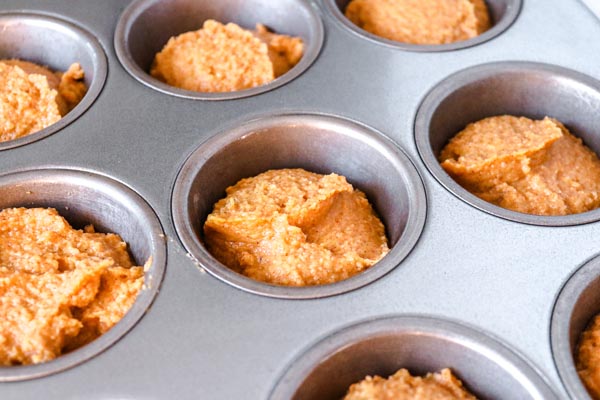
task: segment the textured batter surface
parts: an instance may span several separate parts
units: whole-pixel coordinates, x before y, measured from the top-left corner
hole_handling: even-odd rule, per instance
[[[477,399],[464,388],[461,381],[455,377],[449,369],[444,369],[438,373],[429,373],[424,377],[414,377],[405,369],[401,369],[387,379],[378,376],[372,377],[368,376],[362,381],[351,386],[344,400],[454,400],[463,399],[474,400]]]
[[[476,37],[490,28],[490,18],[484,0],[351,0],[344,13],[354,24],[371,33],[387,39],[407,43],[427,45],[451,43]]]
[[[46,68],[29,62],[18,60],[0,60],[0,142],[16,139],[38,131],[55,123],[79,103],[85,94],[87,89],[83,81],[84,74],[79,64],[72,64],[65,73],[55,73]]]
[[[469,191],[482,199],[508,209],[529,214],[546,215],[564,215],[584,212],[600,207],[600,162],[596,154],[584,145],[581,140],[575,137],[558,121],[547,117],[537,121],[522,117],[498,116],[489,118],[470,124],[450,141],[440,154],[441,165],[455,180]]]
[[[247,89],[268,83],[292,68],[302,58],[303,44],[301,39],[269,32],[264,26],[259,24],[255,32],[244,29],[233,23],[223,24],[213,20],[206,20],[200,30],[185,33],[171,38],[162,50],[156,55],[151,71],[152,76],[170,85],[188,90],[203,92],[226,92]]]
[[[75,230],[53,209],[31,208],[14,208],[0,211],[0,365],[13,365],[45,362],[89,342],[107,331],[121,319],[133,304],[143,284],[144,272],[142,267],[134,266],[127,251],[127,246],[118,235],[95,233],[90,225],[84,231]]]
[[[383,225],[374,212],[365,195],[351,186],[344,177],[335,174],[323,175],[313,173],[300,169],[269,170],[253,178],[244,179],[227,189],[227,197],[216,203],[204,226],[205,242],[210,252],[221,262],[236,271],[256,280],[282,285],[297,286],[328,284],[348,278],[370,267],[389,251]]]
[[[591,324],[582,334],[580,338],[577,357],[577,371],[584,384],[594,399],[600,399],[600,315],[595,317]]]

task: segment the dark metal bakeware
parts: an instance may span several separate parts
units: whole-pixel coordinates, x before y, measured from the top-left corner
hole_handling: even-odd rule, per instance
[[[211,101],[193,100],[159,92],[134,79],[117,59],[114,43],[118,22],[129,1],[4,0],[0,6],[3,12],[28,12],[48,14],[76,23],[97,39],[108,59],[108,75],[102,90],[90,108],[61,130],[38,141],[0,152],[0,174],[55,168],[94,172],[126,185],[143,198],[160,220],[167,240],[168,261],[161,289],[151,307],[131,330],[103,352],[72,368],[42,378],[0,383],[0,399],[127,399],[233,399],[267,399],[280,377],[297,358],[321,337],[359,321],[389,314],[429,315],[455,320],[492,335],[524,356],[562,399],[568,396],[555,368],[550,343],[550,322],[556,296],[572,272],[598,252],[599,222],[560,227],[531,225],[496,217],[467,204],[444,188],[429,172],[417,151],[414,127],[416,112],[426,96],[439,82],[460,71],[491,62],[532,62],[565,68],[600,80],[600,23],[582,2],[559,0],[524,0],[515,21],[499,35],[478,45],[454,51],[407,51],[375,42],[350,32],[332,15],[323,1],[305,2],[322,19],[324,39],[318,57],[300,76],[270,91],[236,100]],[[242,291],[207,274],[180,242],[172,218],[172,189],[187,157],[205,141],[257,118],[291,113],[325,114],[355,121],[382,133],[404,151],[422,177],[427,195],[427,219],[421,236],[409,255],[385,276],[358,289],[325,298],[305,300],[275,299]]]

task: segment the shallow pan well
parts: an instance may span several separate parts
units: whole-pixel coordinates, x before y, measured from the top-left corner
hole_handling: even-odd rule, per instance
[[[358,288],[381,277],[394,268],[406,257],[420,236],[426,215],[426,199],[421,179],[409,158],[389,140],[374,130],[358,123],[332,116],[303,114],[269,116],[250,121],[232,129],[218,134],[198,147],[185,162],[175,183],[172,200],[172,213],[176,229],[184,246],[209,273],[234,286],[250,292],[272,297],[293,298],[317,298],[341,293]],[[243,178],[251,177],[268,170],[282,168],[303,168],[309,171],[324,174],[335,173],[345,176],[352,185],[364,192],[385,225],[391,251],[375,265],[364,272],[346,280],[329,285],[295,288],[265,284],[245,277],[220,264],[205,248],[202,241],[202,227],[215,202],[225,196],[225,189]]]
[[[0,175],[0,209],[16,207],[53,207],[76,229],[82,229],[86,225],[93,224],[97,232],[116,233],[128,244],[130,253],[137,265],[143,265],[152,256],[152,263],[145,272],[144,288],[140,291],[134,304],[125,316],[110,330],[90,343],[73,351],[48,362],[35,365],[0,367],[0,382],[29,379],[49,375],[75,366],[93,357],[108,348],[134,327],[147,311],[158,292],[166,268],[166,246],[163,232],[159,220],[148,204],[136,193],[124,185],[109,178],[89,172],[58,169],[39,169]]]
[[[323,339],[298,357],[281,377],[270,395],[269,400],[338,400],[344,397],[351,385],[362,380],[367,376],[377,375],[386,378],[401,368],[407,368],[412,375],[424,375],[429,372],[437,372],[444,368],[450,368],[468,390],[480,399],[558,399],[543,378],[525,360],[501,343],[482,333],[457,323],[438,318],[408,315],[378,318],[359,323],[337,331]]]
[[[210,0],[193,1],[189,0],[138,0],[131,3],[122,14],[117,25],[114,41],[118,58],[126,70],[136,79],[147,86],[164,93],[184,98],[200,100],[225,100],[251,96],[271,90],[292,80],[303,72],[312,64],[319,54],[324,38],[322,22],[317,13],[309,3],[299,0],[221,0],[217,2]],[[304,53],[300,62],[284,75],[267,84],[242,91],[217,93],[194,92],[173,87],[154,78],[149,73],[154,57],[163,47],[170,37],[201,28],[206,19],[213,19],[225,24],[231,22],[235,23],[246,29],[254,29],[258,22],[278,33],[301,37],[304,43]]]
[[[20,138],[0,143],[0,151],[24,145],[41,139],[55,133],[74,121],[90,107],[101,91],[107,75],[107,64],[106,57],[100,44],[92,34],[71,22],[49,15],[29,13],[0,13],[0,59],[18,59],[49,67],[53,71],[66,71],[72,63],[79,62],[84,72],[87,92],[78,105],[57,122],[47,128]]]

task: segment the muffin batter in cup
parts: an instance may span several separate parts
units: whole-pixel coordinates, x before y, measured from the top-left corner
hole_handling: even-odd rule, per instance
[[[0,142],[17,139],[45,128],[57,122],[77,105],[85,95],[87,89],[83,81],[84,73],[79,64],[73,63],[65,73],[55,72],[33,63],[19,60],[0,60],[0,133]]]
[[[464,388],[461,381],[452,374],[451,370],[446,368],[438,373],[429,373],[424,377],[413,376],[405,369],[401,369],[387,379],[377,376],[374,377],[368,376],[362,381],[352,385],[343,400],[463,400],[473,400],[477,399]]]
[[[204,226],[204,237],[207,248],[215,258],[233,270],[258,281],[287,286],[304,286],[328,284],[349,278],[369,268],[383,257],[389,250],[383,224],[375,214],[365,195],[351,186],[344,177],[334,174],[322,175],[299,169],[269,170],[252,178],[243,179],[227,190],[227,196],[216,203]]]
[[[489,29],[491,25],[488,10],[484,0],[351,0],[345,11],[346,17],[357,26],[373,34],[389,40],[420,45],[435,45],[451,43],[466,40],[477,36]]]
[[[569,215],[593,210],[600,206],[600,161],[594,152],[584,145],[581,140],[572,135],[562,123],[549,117],[535,121],[528,118],[504,115],[487,118],[468,125],[465,129],[452,138],[440,153],[439,160],[445,171],[464,188],[484,200],[510,210],[534,215]]]
[[[95,233],[93,226],[87,226],[83,231],[73,229],[55,209],[33,208],[8,208],[0,211],[0,366],[35,364],[51,360],[66,352],[79,348],[108,331],[124,316],[134,303],[144,283],[144,268],[133,264],[127,250],[127,246],[117,234]]]
[[[284,74],[299,62],[303,53],[303,44],[300,38],[272,33],[265,26],[258,24],[255,31],[246,30],[233,23],[224,24],[208,19],[200,30],[185,33],[171,38],[161,51],[156,56],[150,72],[152,76],[172,86],[188,90],[202,92],[229,92],[247,89],[266,84]]]

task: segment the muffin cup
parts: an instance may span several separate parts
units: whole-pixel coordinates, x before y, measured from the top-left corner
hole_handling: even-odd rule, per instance
[[[212,275],[240,289],[265,296],[296,299],[325,297],[353,290],[374,281],[393,269],[406,257],[417,241],[423,228],[426,214],[426,196],[420,176],[407,156],[383,135],[364,125],[334,116],[307,114],[284,114],[261,117],[216,135],[198,147],[185,162],[175,182],[172,199],[172,214],[176,230],[183,244],[192,256]],[[214,204],[225,195],[225,189],[243,178],[252,177],[268,170],[283,168],[303,168],[309,171],[324,174],[335,173],[345,176],[352,185],[365,193],[384,223],[391,251],[371,268],[346,280],[327,285],[300,287],[277,286],[253,280],[235,272],[219,262],[207,251],[202,240],[203,225]]]
[[[16,207],[54,207],[75,229],[82,229],[85,225],[93,224],[97,232],[118,233],[128,246],[136,265],[143,265],[152,256],[152,263],[145,273],[144,285],[131,309],[113,328],[89,344],[44,363],[32,365],[0,367],[0,382],[23,380],[45,376],[73,367],[104,351],[130,330],[147,311],[158,292],[166,268],[166,245],[163,232],[159,220],[147,203],[137,194],[126,186],[107,177],[88,172],[62,169],[39,169],[0,175],[0,209]]]
[[[107,64],[106,57],[100,44],[92,34],[71,22],[49,15],[24,12],[11,12],[9,13],[0,13],[0,59],[10,59],[14,58],[32,62],[49,68],[54,71],[65,72],[72,63],[79,62],[84,72],[84,80],[87,87],[86,94],[77,106],[57,122],[46,128],[21,138],[0,143],[0,151],[24,145],[44,138],[60,130],[72,122],[91,106],[101,91],[107,75]]]
[[[386,378],[401,368],[406,368],[414,375],[424,375],[429,372],[436,372],[448,367],[462,382],[464,387],[480,399],[556,399],[556,396],[537,370],[512,350],[496,340],[472,328],[439,318],[407,315],[382,317],[362,322],[337,331],[318,342],[297,358],[280,378],[270,395],[269,400],[341,400],[352,384],[361,381],[367,376],[377,375]]]
[[[513,221],[539,226],[565,226],[589,223],[600,219],[600,209],[564,216],[540,216],[511,211],[480,199],[463,188],[448,175],[439,164],[438,156],[448,141],[469,124],[488,117],[506,114],[540,120],[546,116],[558,119],[577,137],[598,154],[600,154],[600,136],[597,131],[600,121],[600,82],[583,74],[557,66],[528,62],[497,62],[472,67],[453,74],[435,86],[426,96],[417,113],[415,123],[415,140],[421,158],[433,176],[448,190],[460,199],[477,208],[490,214]]]
[[[554,361],[560,377],[569,395],[574,399],[591,399],[577,372],[575,361],[579,339],[582,333],[595,316],[600,312],[600,256],[596,256],[578,269],[568,280],[562,288],[557,298],[552,315],[551,326],[551,342]]]
[[[141,83],[161,92],[175,96],[198,100],[225,100],[251,96],[271,90],[285,84],[300,75],[312,64],[319,54],[324,36],[322,22],[310,3],[300,0],[280,0],[276,1],[260,0],[136,0],[125,9],[118,22],[114,39],[117,56],[126,70]],[[223,23],[233,22],[247,29],[254,29],[257,23],[261,23],[278,33],[301,37],[304,43],[304,53],[300,62],[285,74],[269,83],[249,89],[231,92],[214,93],[190,91],[174,87],[152,77],[149,72],[156,53],[160,52],[170,38],[183,33],[200,29],[206,19],[213,19]]]
[[[392,40],[381,37],[366,31],[356,25],[347,18],[344,13],[351,0],[323,0],[330,14],[346,29],[362,38],[372,42],[395,48],[402,50],[418,52],[437,52],[457,50],[477,45],[485,42],[499,35],[503,32],[516,20],[522,5],[522,0],[486,0],[491,19],[492,27],[480,35],[470,39],[446,44],[434,45],[425,45],[406,43]]]

